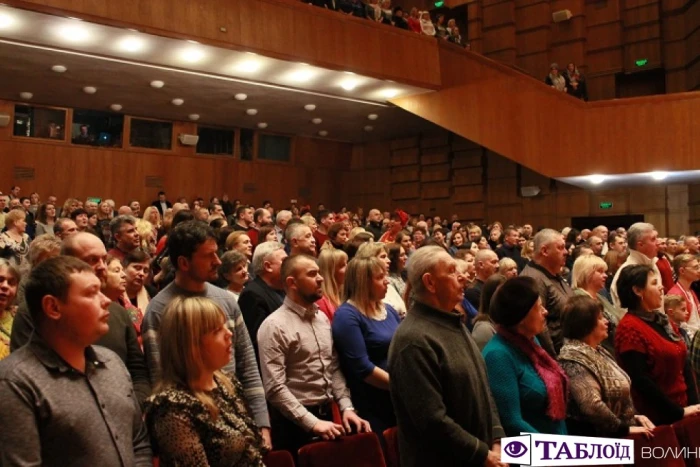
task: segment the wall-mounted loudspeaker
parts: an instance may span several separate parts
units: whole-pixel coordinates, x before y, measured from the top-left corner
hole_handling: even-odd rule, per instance
[[[557,23],[567,21],[571,19],[572,18],[572,14],[570,10],[566,9],[564,10],[560,10],[552,13],[552,17],[554,22]]]
[[[524,197],[533,197],[537,196],[540,192],[540,187],[536,186],[523,186],[525,187],[521,187],[521,196]]]
[[[178,138],[179,138],[180,143],[185,146],[196,146],[200,137],[197,135],[184,134],[180,134]]]
[[[10,115],[6,114],[0,114],[0,128],[3,128],[9,125],[10,121]]]

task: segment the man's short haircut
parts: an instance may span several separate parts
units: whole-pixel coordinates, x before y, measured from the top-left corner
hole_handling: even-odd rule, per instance
[[[408,280],[414,294],[418,297],[424,296],[427,291],[422,279],[425,273],[432,272],[437,264],[443,257],[440,253],[446,253],[444,249],[437,246],[425,246],[415,251],[411,256],[408,268]]]
[[[285,283],[286,288],[286,278],[295,274],[298,265],[301,261],[308,260],[316,264],[316,259],[310,256],[303,254],[298,255],[289,256],[284,259],[281,266],[281,270],[280,274],[282,282]]]
[[[286,219],[291,219],[292,217],[292,212],[288,210],[282,210],[277,213],[276,218],[276,224],[279,224],[281,220]]]
[[[679,295],[672,294],[670,295],[664,295],[664,310],[667,311],[672,310],[685,303],[685,298]]]
[[[196,250],[209,239],[213,239],[216,243],[217,238],[213,229],[205,223],[193,220],[184,222],[178,225],[168,234],[167,243],[171,264],[178,270],[178,260],[180,256],[190,259]]]
[[[686,266],[686,265],[694,260],[698,260],[698,257],[691,254],[686,253],[675,256],[673,260],[673,270],[677,277],[679,276],[681,268]]]
[[[655,230],[654,226],[649,223],[638,222],[629,227],[628,234],[628,248],[632,250],[636,250],[637,244],[643,237],[646,234],[651,232]]]
[[[331,211],[327,210],[322,210],[318,212],[317,217],[317,221],[319,224],[322,223],[323,219],[324,219],[332,215]]]
[[[130,215],[119,215],[110,221],[110,230],[113,236],[120,232],[121,229],[124,224],[129,224],[135,226],[136,224],[136,218]]]
[[[158,193],[158,197],[159,196],[167,194],[163,191],[159,191]]]
[[[221,206],[221,204],[219,203],[210,203],[208,209],[209,213],[213,213],[216,208],[216,206]]]
[[[240,220],[242,216],[249,207],[248,205],[239,205],[236,209],[235,214],[235,218],[236,220]]]
[[[254,221],[259,224],[259,220],[267,210],[266,208],[259,208],[254,211]]]
[[[87,272],[93,273],[93,269],[86,263],[74,257],[68,256],[58,256],[43,261],[31,270],[26,286],[25,295],[27,306],[34,323],[39,323],[42,318],[43,312],[42,299],[48,295],[54,296],[65,303],[70,287],[72,274]]]
[[[301,233],[306,229],[311,229],[307,225],[300,221],[292,224],[291,221],[285,230],[285,237],[288,244],[291,244],[292,239],[296,239],[300,238],[303,234]]]
[[[253,262],[252,260],[254,274],[259,275],[263,270],[264,262],[268,259],[270,255],[276,251],[280,250],[284,250],[284,245],[279,242],[263,242],[257,246],[253,255]]]
[[[536,234],[533,239],[534,241],[534,252],[536,255],[540,253],[542,247],[550,244],[558,240],[563,238],[561,233],[555,230],[551,229],[543,229]]]
[[[83,232],[78,232],[62,241],[61,250],[61,256],[67,256],[78,257],[78,249],[86,238],[92,238],[90,236],[95,237],[91,233]]]
[[[88,213],[85,209],[81,208],[79,208],[70,213],[70,219],[74,221],[76,220],[78,216],[83,215],[88,215]]]
[[[171,224],[171,230],[181,223],[195,220],[194,214],[191,210],[187,209],[182,209],[177,212],[173,217]]]

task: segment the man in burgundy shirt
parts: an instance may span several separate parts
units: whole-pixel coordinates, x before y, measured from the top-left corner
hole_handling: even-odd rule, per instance
[[[115,244],[115,247],[109,250],[108,254],[116,257],[122,260],[132,251],[140,246],[140,237],[136,229],[136,220],[133,216],[121,215],[113,219],[110,223],[110,227]]]
[[[317,230],[313,233],[316,243],[317,250],[319,251],[325,242],[329,239],[328,234],[328,228],[333,224],[334,218],[333,213],[327,210],[322,210],[318,212],[317,219],[318,226]]]

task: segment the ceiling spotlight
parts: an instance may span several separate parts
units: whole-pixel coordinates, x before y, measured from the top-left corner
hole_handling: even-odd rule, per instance
[[[83,91],[87,94],[94,94],[97,92],[97,88],[96,88],[92,86],[87,86],[83,88]]]
[[[655,171],[650,173],[651,178],[656,181],[661,181],[667,178],[669,174],[668,173],[668,172],[659,171]]]
[[[239,101],[243,101],[247,99],[247,95],[243,93],[239,93],[235,95],[234,98]]]
[[[258,110],[256,109],[251,108],[246,110],[246,114],[252,116],[256,115],[258,112]]]
[[[358,85],[358,81],[353,79],[348,79],[343,81],[340,85],[343,89],[347,91],[351,91],[355,89]]]
[[[22,92],[19,94],[21,99],[26,100],[30,100],[33,98],[33,94],[30,92]]]
[[[5,13],[0,13],[0,29],[8,29],[12,27],[15,23],[15,19],[11,16]]]
[[[81,24],[76,23],[74,24],[66,24],[61,27],[57,30],[58,33],[64,41],[73,43],[77,43],[86,41],[90,36],[88,30]]]
[[[190,120],[195,121],[199,120],[200,116],[199,114],[190,114],[188,117]]]
[[[604,182],[606,178],[604,175],[595,174],[589,176],[589,179],[592,184],[600,184]]]
[[[122,110],[122,105],[120,104],[112,104],[111,106],[110,104],[110,109],[116,112],[118,112]]]
[[[188,43],[194,44],[198,44],[200,43],[194,40],[187,40]]]
[[[261,122],[257,124],[258,128],[263,129],[264,129],[268,127],[268,124],[264,122]]]
[[[322,123],[322,119],[320,118],[313,118],[311,121],[313,122],[311,123],[318,124]]]
[[[176,98],[172,99],[171,103],[176,106],[180,106],[184,104],[184,100],[181,98]]]
[[[158,89],[162,88],[165,84],[163,81],[157,80],[153,80],[155,81],[151,81],[150,86],[154,88]]]
[[[299,69],[289,74],[288,77],[291,81],[293,81],[301,83],[310,81],[313,78],[314,74],[313,70],[307,69]]]
[[[399,94],[399,90],[392,88],[388,88],[381,91],[382,96],[383,96],[388,99],[395,97]]]
[[[324,130],[322,130],[318,132],[318,135],[324,137],[328,135],[328,131]]]
[[[373,113],[374,114],[369,114],[367,118],[370,120],[376,120],[378,119],[378,115]]]
[[[196,63],[202,60],[205,55],[203,51],[199,48],[190,47],[192,48],[183,49],[180,53],[180,57],[185,61],[189,63]]]
[[[141,52],[145,47],[145,41],[138,37],[134,36],[130,36],[122,39],[118,44],[118,48],[122,51],[132,53]]]
[[[63,73],[67,71],[67,69],[65,66],[61,65],[55,65],[51,67],[52,71],[59,73]]]
[[[316,105],[312,104],[308,104],[304,106],[304,109],[308,111],[314,111],[316,109]]]
[[[259,60],[248,59],[238,63],[235,68],[240,72],[249,73],[253,73],[257,71],[261,68],[261,64]]]
[[[374,130],[373,126],[368,125],[364,127],[364,130],[368,132],[370,132]]]

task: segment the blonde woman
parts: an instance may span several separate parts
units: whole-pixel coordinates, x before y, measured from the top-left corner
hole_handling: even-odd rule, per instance
[[[13,321],[16,314],[17,308],[14,303],[20,279],[20,275],[19,270],[6,259],[0,258],[0,361],[10,354],[10,340]]]
[[[157,208],[153,206],[150,206],[145,209],[142,218],[143,219],[151,223],[157,231],[161,228],[161,217],[160,213]]]
[[[6,231],[0,233],[0,257],[6,258],[17,267],[21,273],[27,272],[29,267],[27,257],[29,246],[31,240],[26,232],[26,212],[22,209],[14,209],[5,215],[5,223]]]
[[[136,229],[140,237],[141,242],[140,244],[141,248],[151,256],[155,256],[157,247],[157,231],[152,223],[143,219],[136,219]]]
[[[145,409],[146,421],[155,452],[160,458],[161,465],[198,466],[212,465],[229,466],[263,466],[262,457],[265,451],[261,435],[243,399],[243,388],[234,375],[223,374],[222,369],[231,359],[232,333],[227,324],[227,316],[215,302],[204,297],[176,297],[165,309],[158,338],[160,354],[161,380],[154,393],[147,401]]]
[[[358,258],[364,258],[375,257],[380,259],[385,264],[387,273],[388,274],[391,266],[391,262],[385,244],[378,242],[372,243],[365,243],[360,246],[355,257]],[[390,287],[386,293],[384,300],[383,298],[384,303],[391,305],[401,318],[406,315],[407,309],[406,304],[394,287]]]
[[[516,262],[512,258],[504,257],[499,262],[499,266],[498,273],[504,276],[508,279],[518,276],[518,267]]]
[[[336,310],[341,305],[343,289],[348,261],[348,255],[342,250],[327,248],[320,251],[318,258],[318,263],[320,275],[324,278],[322,285],[323,297],[316,302],[319,308],[329,319],[331,323]]]
[[[234,231],[227,237],[225,245],[227,251],[234,250],[240,251],[242,253],[250,260],[252,259],[253,245],[249,236],[243,231]]]
[[[374,255],[369,257],[355,257],[348,265],[345,279],[344,292],[345,302],[336,311],[332,325],[333,339],[340,358],[341,366],[353,398],[353,402],[358,411],[368,421],[383,443],[381,435],[385,429],[397,425],[389,391],[388,357],[389,345],[402,319],[394,309],[383,301],[389,285],[386,262]]]
[[[606,272],[608,267],[604,260],[597,256],[593,255],[584,255],[577,258],[572,269],[572,281],[571,285],[574,290],[574,294],[580,296],[588,296],[603,306],[603,316],[608,322],[608,335],[601,344],[609,353],[614,354],[614,339],[615,331],[619,322],[623,315],[623,311],[617,308],[606,298],[599,292],[605,288],[607,276]]]
[[[64,203],[61,211],[60,216],[68,218],[71,214],[75,210],[80,208],[80,203],[81,203],[78,199],[72,198],[68,198]]]

